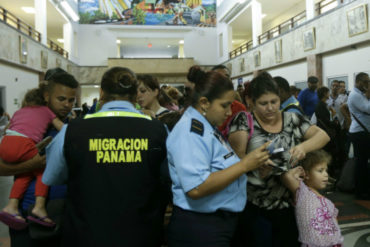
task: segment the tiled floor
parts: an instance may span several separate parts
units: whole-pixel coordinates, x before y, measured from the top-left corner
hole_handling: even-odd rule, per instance
[[[327,195],[335,204],[339,211],[338,221],[340,225],[344,239],[344,247],[370,247],[370,201],[355,200],[353,195],[339,192],[335,192]]]
[[[335,192],[327,195],[336,205],[339,210],[339,215],[338,220],[342,230],[342,234],[344,235],[344,247],[370,247],[370,201],[362,201],[354,200],[353,195],[339,192]],[[0,177],[0,210],[6,204],[10,189],[13,181],[12,177]],[[10,247],[10,244],[8,232],[8,228],[0,222],[0,247]]]

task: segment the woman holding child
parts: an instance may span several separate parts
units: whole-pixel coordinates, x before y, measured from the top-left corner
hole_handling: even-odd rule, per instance
[[[279,109],[280,105],[279,93],[276,83],[268,73],[263,73],[251,81],[249,97],[253,107],[254,131],[248,144],[245,133],[250,133],[250,128],[247,124],[247,120],[243,114],[233,120],[230,130],[229,141],[234,150],[240,150],[240,145],[244,145],[244,149],[248,154],[268,141],[273,141],[275,147],[270,159],[274,162],[274,166],[264,166],[248,173],[247,205],[244,211],[240,222],[236,241],[242,246],[278,246],[299,246],[298,239],[298,232],[289,190],[282,184],[281,175],[293,167],[310,152],[321,148],[330,140],[325,132],[316,126],[311,124],[309,120],[297,114],[286,112],[282,113]],[[245,153],[238,153],[242,157]]]

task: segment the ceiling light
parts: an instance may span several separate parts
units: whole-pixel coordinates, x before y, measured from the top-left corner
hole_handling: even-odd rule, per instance
[[[35,8],[31,7],[21,7],[21,9],[25,12],[29,14],[35,14]]]
[[[60,2],[61,5],[66,12],[72,19],[72,20],[76,22],[79,21],[79,17],[71,7],[65,0],[61,1],[63,2]]]
[[[117,45],[118,44],[121,44],[121,40],[116,40]]]
[[[170,45],[166,46],[169,48],[172,46]]]
[[[233,45],[235,42],[233,39],[232,41]]]
[[[64,39],[58,39],[56,40],[60,43],[64,43]]]
[[[268,15],[265,14],[262,14],[261,17],[264,18]]]
[[[239,0],[239,3],[242,4],[247,1],[245,0]]]
[[[184,44],[184,40],[180,40],[179,43],[180,44]]]
[[[99,88],[99,85],[94,85],[94,88]]]

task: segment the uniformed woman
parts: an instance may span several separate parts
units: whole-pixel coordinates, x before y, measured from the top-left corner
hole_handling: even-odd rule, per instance
[[[62,183],[67,181],[68,187],[68,197],[66,203],[65,222],[62,235],[63,246],[151,246],[155,247],[160,245],[163,221],[163,212],[160,201],[160,164],[165,160],[166,154],[165,140],[167,135],[165,128],[160,122],[138,112],[132,103],[136,100],[137,84],[135,73],[126,68],[114,67],[107,71],[102,78],[100,100],[102,104],[101,110],[82,119],[73,120],[68,126],[63,128],[47,149],[47,165],[42,182],[49,185]]]
[[[172,183],[173,201],[174,207],[169,227],[168,238],[169,247],[178,246],[210,246],[214,247],[229,246],[236,226],[238,213],[244,209],[246,202],[246,184],[247,178],[245,173],[255,169],[268,161],[269,156],[266,150],[267,143],[240,160],[220,134],[216,127],[222,124],[231,113],[230,105],[234,100],[233,86],[230,80],[219,73],[213,71],[205,73],[199,67],[195,66],[189,69],[188,79],[196,84],[193,92],[192,105],[185,112],[168,137],[167,142],[168,158]]]

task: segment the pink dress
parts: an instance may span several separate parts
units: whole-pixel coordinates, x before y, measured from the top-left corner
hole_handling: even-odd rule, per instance
[[[299,240],[302,244],[302,246],[317,247],[342,246],[343,240],[339,226],[336,219],[338,214],[338,210],[332,202],[325,197],[317,195],[312,191],[301,181],[300,186],[296,194],[296,205],[295,209],[296,217],[299,233]]]

